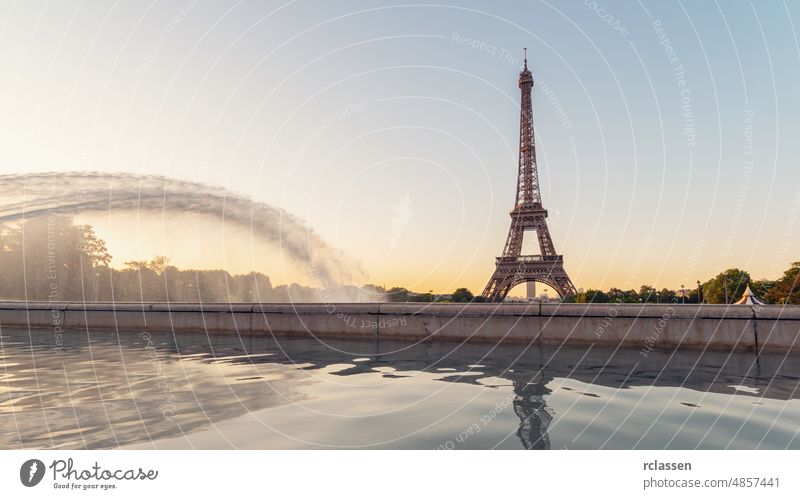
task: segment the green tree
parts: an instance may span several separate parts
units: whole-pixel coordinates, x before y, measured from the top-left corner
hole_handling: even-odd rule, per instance
[[[651,302],[655,303],[657,300],[657,296],[658,292],[654,287],[647,285],[642,285],[638,293],[640,299],[644,302]]]
[[[658,294],[658,301],[661,303],[672,303],[677,301],[677,295],[675,291],[666,288],[662,288],[662,289]]]
[[[78,299],[93,300],[98,294],[101,276],[106,275],[111,257],[108,253],[105,242],[97,236],[89,225],[76,225],[70,216],[53,215],[31,219],[14,226],[3,226],[0,230],[0,296],[13,299],[44,300],[57,300]]]
[[[465,288],[457,288],[452,294],[452,301],[457,303],[470,302],[474,299],[474,295],[470,291],[469,289]]]
[[[767,293],[765,297],[769,302],[781,304],[800,304],[800,262],[793,262],[788,270],[785,271],[783,277],[774,282],[772,286]]]
[[[589,289],[584,292],[577,295],[576,300],[577,303],[609,303],[610,299],[609,295],[604,292],[600,290]]]
[[[726,303],[726,289],[727,291],[727,303],[732,303],[739,299],[743,294],[751,279],[749,273],[743,270],[735,268],[731,268],[724,271],[702,285],[704,300],[706,303],[717,304]]]
[[[149,262],[146,260],[138,260],[136,261],[132,260],[124,262],[125,268],[131,270],[140,270],[149,268]]]
[[[88,225],[77,225],[75,228],[78,240],[76,251],[79,251],[90,267],[107,267],[110,263],[112,257],[109,253],[105,241],[96,235],[92,226]],[[71,223],[71,218],[66,218],[65,223]]]
[[[156,256],[149,262],[148,267],[160,275],[163,274],[169,263],[169,259],[165,256]]]
[[[634,290],[633,289],[629,289],[629,290],[624,291],[623,298],[622,302],[629,303],[635,303],[639,302],[640,297],[638,293]]]
[[[773,301],[768,298],[773,287],[776,285],[777,281],[772,281],[768,279],[758,279],[760,280],[751,281],[750,285],[751,289],[755,295],[758,299],[767,303],[773,303]]]
[[[639,296],[636,291],[632,289],[628,290],[622,290],[618,288],[611,288],[608,292],[608,302],[625,303],[633,303],[638,302]]]
[[[393,287],[386,291],[386,297],[387,301],[392,302],[405,302],[409,301],[409,292],[406,288],[400,287]]]
[[[607,294],[607,302],[620,302],[624,301],[624,297],[625,293],[624,291],[618,288],[613,288],[612,286],[609,290]]]

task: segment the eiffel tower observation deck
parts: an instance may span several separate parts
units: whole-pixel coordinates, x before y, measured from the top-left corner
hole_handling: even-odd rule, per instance
[[[562,297],[575,294],[576,290],[563,265],[563,256],[556,253],[546,221],[548,213],[542,204],[536,160],[532,105],[532,97],[533,77],[527,66],[527,49],[525,49],[524,66],[519,76],[519,87],[521,91],[520,134],[518,174],[515,205],[511,213],[511,225],[502,255],[496,258],[496,268],[482,294],[486,300],[498,302],[504,300],[512,288],[521,283],[533,281],[542,283],[551,287]],[[523,239],[527,233],[535,232],[540,250],[539,255],[522,255]]]

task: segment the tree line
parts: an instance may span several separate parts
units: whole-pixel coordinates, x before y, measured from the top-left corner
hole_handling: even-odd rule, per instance
[[[624,290],[613,288],[607,291],[592,289],[579,293],[571,300],[580,303],[671,303],[680,302],[689,303],[730,304],[740,299],[748,286],[758,299],[769,304],[800,304],[800,262],[793,262],[781,277],[775,280],[763,279],[753,280],[748,272],[737,268],[730,268],[697,286],[696,283],[682,292],[665,288],[659,291],[652,286],[644,285],[638,290]]]
[[[762,279],[754,281],[746,271],[735,268],[728,269],[703,283],[682,290],[658,289],[649,285],[643,285],[637,290],[633,289],[625,290],[614,288],[605,291],[597,289],[588,289],[573,296],[565,297],[562,301],[566,303],[688,303],[729,304],[741,299],[748,285],[758,299],[769,304],[800,304],[800,262],[793,262],[781,278],[774,280]],[[395,287],[386,291],[386,300],[392,302],[484,302],[483,296],[475,296],[466,288],[459,288],[451,294],[416,293],[401,287]]]
[[[76,224],[70,216],[54,215],[28,220],[18,225],[0,225],[0,300],[156,302],[319,302],[327,299],[341,301],[363,301],[372,294],[371,290],[348,286],[323,291],[296,284],[273,286],[268,276],[258,272],[234,275],[222,270],[182,270],[171,264],[165,256],[158,256],[148,261],[129,261],[120,269],[110,267],[112,258],[104,240],[98,237],[91,226]]]

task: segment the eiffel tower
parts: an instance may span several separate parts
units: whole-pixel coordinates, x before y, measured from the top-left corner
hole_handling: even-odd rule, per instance
[[[519,167],[515,208],[510,212],[511,225],[502,256],[496,258],[496,269],[481,295],[488,301],[501,302],[513,287],[523,282],[536,281],[550,286],[562,297],[576,294],[575,288],[563,266],[563,256],[556,253],[546,222],[548,212],[542,206],[536,161],[531,94],[533,83],[533,77],[527,66],[527,50],[525,48],[524,67],[519,76],[519,86],[521,90]],[[540,255],[521,255],[524,231],[536,231],[540,249]]]

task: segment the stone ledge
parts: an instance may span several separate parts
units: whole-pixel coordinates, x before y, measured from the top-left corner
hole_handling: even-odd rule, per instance
[[[446,341],[512,343],[594,344],[615,347],[664,349],[759,350],[779,352],[800,352],[800,306],[742,306],[639,304],[474,304],[398,303],[271,304],[263,303],[96,303],[0,302],[0,327],[60,328],[81,330],[209,332],[247,336],[283,336],[411,341]]]

